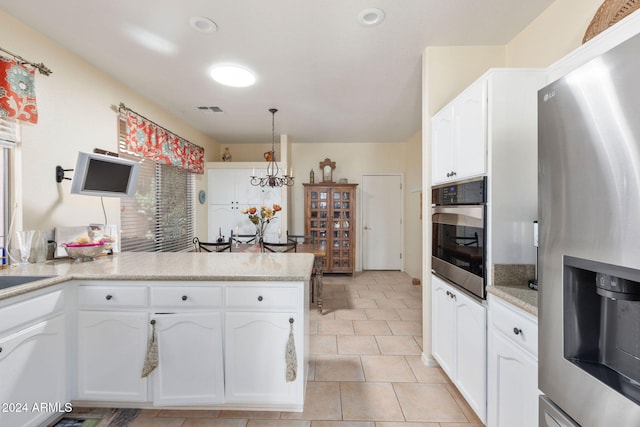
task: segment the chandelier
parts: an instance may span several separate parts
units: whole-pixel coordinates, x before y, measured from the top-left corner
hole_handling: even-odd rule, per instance
[[[268,110],[272,115],[272,146],[270,159],[268,159],[268,164],[266,170],[267,175],[265,177],[252,175],[251,178],[250,183],[255,186],[266,187],[275,187],[290,186],[294,184],[294,177],[290,176],[285,173],[282,177],[278,177],[279,168],[276,161],[275,154],[275,130],[274,126],[275,118],[275,113],[279,110],[272,108]]]

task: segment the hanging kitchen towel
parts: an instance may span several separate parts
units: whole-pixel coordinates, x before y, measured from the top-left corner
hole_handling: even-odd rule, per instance
[[[297,357],[294,338],[293,325],[293,319],[290,319],[290,332],[286,347],[286,381],[291,382],[295,381],[297,376]]]
[[[155,321],[152,321],[152,334],[148,346],[141,377],[143,378],[148,376],[158,365],[158,346]]]

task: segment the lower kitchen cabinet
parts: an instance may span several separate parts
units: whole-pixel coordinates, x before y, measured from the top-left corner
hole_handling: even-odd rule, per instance
[[[432,275],[432,349],[434,357],[456,386],[482,422],[486,421],[486,404],[487,400],[486,389],[486,348],[487,326],[485,305],[473,299],[436,276]]]
[[[489,294],[489,323],[490,327],[488,363],[488,426],[493,427],[538,427],[538,397],[539,393],[537,383],[537,320],[531,315]]]
[[[307,281],[237,281],[233,282],[181,281],[83,281],[66,283],[63,289],[49,290],[0,301],[0,406],[0,426],[43,426],[72,409],[68,401],[78,405],[94,404],[146,408],[169,406],[182,407],[206,407],[218,409],[303,411],[307,371],[309,290]],[[141,377],[150,338],[156,333],[159,365],[146,377]],[[287,349],[291,336],[295,350],[295,379],[287,382]]]
[[[224,375],[222,345],[222,312],[196,313],[154,314],[152,318],[155,322],[158,345],[158,368],[150,374],[153,379],[153,402],[155,406],[178,405],[215,404],[224,402]]]
[[[143,402],[148,400],[147,379],[141,377],[147,347],[149,326],[149,316],[147,312],[107,311],[83,311],[78,312],[78,370],[77,399],[131,402]]]
[[[301,358],[304,349],[303,326],[295,324],[296,313],[268,312],[227,312],[225,319],[225,359],[226,401],[232,403],[242,403],[296,405],[302,406],[304,394],[304,376],[306,372]],[[287,382],[286,375],[287,364],[285,351],[290,331],[290,319],[294,319],[294,340],[297,350],[297,360],[298,374],[295,381]]]
[[[0,426],[40,426],[54,414],[71,410],[65,406],[68,399],[67,395],[66,319],[64,313],[55,317],[38,323],[6,336],[0,336],[0,413]]]

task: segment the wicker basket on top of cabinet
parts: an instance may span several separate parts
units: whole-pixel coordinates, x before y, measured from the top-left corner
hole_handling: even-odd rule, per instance
[[[358,184],[319,183],[315,184],[305,183],[305,235],[312,235],[317,244],[325,244],[327,249],[323,273],[355,273],[355,251],[356,211],[356,188]]]

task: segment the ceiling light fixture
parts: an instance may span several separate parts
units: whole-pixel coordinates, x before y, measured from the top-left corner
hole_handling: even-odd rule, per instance
[[[253,186],[267,187],[273,187],[292,186],[294,183],[294,178],[291,170],[289,175],[284,174],[282,177],[278,177],[279,168],[276,161],[275,150],[275,129],[274,125],[275,117],[275,113],[279,110],[272,108],[268,110],[272,115],[272,144],[271,155],[267,167],[267,176],[258,178],[258,177],[252,174],[250,182]]]
[[[210,76],[217,82],[226,86],[237,87],[246,87],[254,85],[256,81],[255,75],[250,71],[242,67],[231,65],[215,66],[210,72]]]
[[[375,8],[368,8],[361,11],[358,15],[358,20],[362,25],[367,26],[375,26],[380,24],[385,18],[385,14],[381,9]]]
[[[217,31],[218,28],[216,23],[209,18],[201,17],[196,16],[189,19],[189,23],[192,28],[198,32],[209,33]]]

